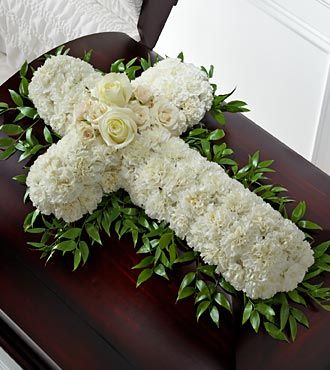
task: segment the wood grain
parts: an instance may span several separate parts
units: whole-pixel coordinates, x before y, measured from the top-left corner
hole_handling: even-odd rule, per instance
[[[255,335],[249,330],[240,330],[235,317],[223,316],[220,329],[215,329],[208,319],[202,319],[199,325],[195,322],[193,306],[189,302],[175,304],[176,292],[182,275],[175,273],[170,283],[156,278],[136,290],[135,283],[138,272],[130,268],[139,260],[129,240],[109,239],[103,247],[93,247],[91,258],[87,265],[75,273],[71,273],[71,260],[56,258],[46,266],[37,253],[26,246],[26,241],[32,239],[22,231],[22,222],[30,208],[22,203],[24,188],[10,179],[21,171],[22,165],[17,163],[15,157],[1,164],[0,179],[1,198],[0,209],[0,308],[62,369],[100,369],[115,370],[138,369],[148,370],[189,369],[193,370],[270,369],[310,369],[321,370],[328,369],[330,364],[328,346],[329,341],[330,315],[318,310],[306,312],[311,322],[311,330],[299,329],[297,342],[290,344],[279,343],[264,335]],[[320,235],[321,239],[330,238],[330,178],[291,150],[241,115],[229,115],[226,130],[228,144],[236,150],[238,160],[243,163],[249,153],[261,148],[262,159],[275,158],[275,168],[279,171],[272,178],[287,187],[293,197],[306,200],[309,205],[309,216],[326,228]],[[87,50],[94,49],[92,62],[95,67],[108,71],[111,62],[119,58],[146,57],[150,50],[121,33],[104,33],[85,37],[68,43],[71,55],[80,56]],[[25,342],[15,346],[18,333],[13,333],[3,320],[0,326],[1,345],[17,359],[25,369],[54,368],[53,364]],[[7,89],[17,87],[18,77],[16,75],[0,88],[0,101],[9,100]],[[216,123],[209,116],[207,120],[210,127]]]

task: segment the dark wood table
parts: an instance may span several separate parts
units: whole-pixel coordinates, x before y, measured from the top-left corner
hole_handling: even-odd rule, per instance
[[[92,256],[86,266],[75,272],[71,272],[71,261],[64,259],[55,259],[45,266],[38,253],[30,250],[25,243],[32,238],[23,232],[22,223],[31,206],[22,203],[24,188],[10,179],[21,171],[22,164],[17,164],[16,157],[1,163],[0,180],[1,197],[0,208],[0,228],[1,236],[0,259],[0,345],[26,369],[53,369],[124,370],[132,369],[155,370],[218,370],[223,369],[288,370],[296,369],[321,370],[330,369],[329,345],[330,341],[330,314],[316,309],[307,312],[312,329],[299,328],[297,342],[288,344],[276,341],[264,334],[256,335],[249,329],[241,328],[235,317],[222,320],[220,329],[216,329],[206,318],[196,323],[191,302],[175,304],[176,293],[181,276],[177,275],[171,282],[155,278],[136,290],[135,283],[138,271],[130,269],[138,259],[130,242],[126,240],[109,239],[104,247],[93,248]],[[228,116],[228,123],[225,129],[228,144],[237,151],[236,159],[243,164],[248,154],[260,149],[264,159],[275,159],[274,168],[279,171],[272,175],[272,179],[288,188],[291,196],[297,199],[306,200],[309,206],[308,217],[323,225],[324,231],[319,234],[319,240],[330,239],[330,178],[325,174],[243,116],[236,114]],[[71,55],[80,56],[87,50],[94,49],[92,61],[95,67],[108,70],[110,63],[119,58],[146,57],[150,50],[121,33],[104,33],[88,36],[68,43]],[[17,74],[0,87],[0,101],[10,101],[7,88],[16,88],[19,79]],[[209,125],[214,125],[213,119],[208,119]]]

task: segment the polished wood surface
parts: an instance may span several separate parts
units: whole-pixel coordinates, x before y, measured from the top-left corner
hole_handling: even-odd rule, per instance
[[[158,39],[164,26],[171,11],[173,7],[177,4],[178,0],[144,0],[142,6],[140,16],[138,22],[138,28],[140,35],[141,39],[141,43],[150,48],[152,48],[155,46]]]
[[[130,269],[139,260],[129,240],[125,239],[118,241],[115,237],[107,241],[103,247],[94,247],[88,264],[76,272],[71,272],[71,260],[56,258],[45,266],[38,253],[29,249],[25,242],[32,237],[23,233],[22,226],[23,220],[30,207],[22,203],[24,188],[10,179],[21,172],[22,164],[17,164],[15,157],[5,162],[1,162],[0,181],[1,196],[0,209],[0,231],[1,235],[0,258],[0,335],[0,344],[22,364],[25,369],[42,369],[59,367],[65,369],[125,370],[130,369],[156,370],[183,369],[195,370],[264,369],[306,369],[324,370],[330,367],[328,346],[330,338],[330,315],[317,309],[307,312],[311,325],[311,330],[299,329],[297,341],[293,344],[280,343],[264,335],[257,336],[248,329],[240,329],[235,317],[226,316],[222,319],[220,329],[216,329],[206,317],[197,324],[191,302],[175,304],[176,293],[182,274],[175,273],[170,283],[156,277],[136,290],[135,283],[138,271]],[[229,115],[226,130],[228,144],[237,151],[237,159],[243,163],[248,153],[260,148],[263,158],[275,159],[274,168],[280,171],[273,175],[273,179],[287,187],[294,198],[306,200],[310,206],[308,213],[311,219],[321,223],[325,228],[319,238],[330,238],[330,178],[247,119],[240,115]],[[71,55],[81,56],[85,50],[94,49],[92,63],[96,67],[107,71],[111,62],[119,58],[146,57],[150,50],[121,33],[104,33],[88,36],[68,43]],[[9,101],[7,89],[17,87],[18,77],[16,75],[0,88],[0,101]],[[29,338],[9,324],[11,319]],[[207,124],[215,125],[210,117]]]

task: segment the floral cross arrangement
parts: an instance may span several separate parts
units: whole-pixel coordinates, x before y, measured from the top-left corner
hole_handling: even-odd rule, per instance
[[[330,290],[310,281],[324,271],[329,271],[330,258],[327,252],[330,241],[311,248],[312,237],[306,231],[320,228],[316,223],[302,219],[307,208],[304,202],[299,202],[289,219],[286,205],[291,199],[278,194],[287,191],[283,187],[263,184],[272,161],[260,162],[258,151],[249,157],[249,163],[240,169],[235,161],[228,157],[234,152],[223,143],[224,131],[220,128],[211,132],[200,122],[209,110],[220,123],[224,123],[223,111],[238,112],[247,110],[243,101],[225,102],[231,94],[216,95],[216,86],[208,81],[214,72],[183,62],[183,56],[161,60],[152,65],[151,60],[139,59],[143,72],[138,78],[134,75],[140,68],[136,57],[125,65],[124,60],[115,61],[108,75],[96,70],[88,62],[91,52],[83,60],[69,56],[60,48],[55,56],[47,56],[45,63],[34,73],[30,84],[26,76],[29,67],[26,63],[21,70],[20,94],[9,91],[18,108],[11,108],[0,102],[0,114],[12,109],[20,110],[15,123],[3,125],[0,130],[19,139],[3,138],[0,142],[5,149],[0,156],[4,160],[18,150],[22,152],[21,159],[29,158],[43,151],[24,175],[16,176],[17,180],[26,183],[27,193],[35,208],[25,219],[24,227],[27,232],[43,234],[40,242],[28,243],[50,258],[56,252],[73,253],[74,269],[87,261],[90,248],[94,243],[102,244],[100,230],[109,234],[112,227],[119,236],[130,233],[139,253],[148,254],[135,268],[143,269],[138,278],[137,286],[155,274],[168,279],[168,274],[177,266],[188,263],[194,266],[184,277],[178,292],[178,300],[194,296],[197,319],[206,311],[217,326],[222,308],[232,312],[230,296],[243,300],[242,324],[249,322],[257,333],[262,322],[267,332],[276,339],[287,340],[287,330],[295,340],[298,323],[308,326],[306,315],[291,303],[306,305],[313,301],[327,310]],[[42,145],[32,131],[34,126],[41,118],[45,124],[43,134],[47,145]],[[34,124],[26,129],[16,123],[26,117],[34,120]],[[24,106],[24,99],[33,101],[34,107]]]

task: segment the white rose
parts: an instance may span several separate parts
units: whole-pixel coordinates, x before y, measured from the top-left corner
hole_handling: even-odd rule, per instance
[[[102,116],[97,120],[97,126],[101,136],[106,144],[115,148],[118,149],[122,148],[126,146],[134,139],[137,132],[137,127],[135,121],[135,114],[131,109],[125,108],[116,107],[112,107]]]
[[[148,107],[140,104],[138,101],[133,101],[129,103],[129,106],[135,114],[136,116],[136,122],[138,126],[139,129],[144,129],[150,126],[150,112]]]
[[[138,85],[134,90],[134,95],[137,100],[141,103],[145,105],[149,103],[153,100],[153,95],[151,91],[147,86],[143,85]]]
[[[92,126],[91,126],[87,124],[84,124],[79,127],[79,131],[82,138],[82,139],[87,141],[91,140],[95,138],[95,132]]]
[[[131,98],[133,89],[129,80],[125,73],[109,73],[101,78],[96,87],[91,91],[93,96],[100,100],[102,102],[110,106],[115,105],[122,107],[126,105]]]
[[[161,99],[161,100],[155,102],[154,106],[151,109],[152,115],[156,122],[157,123],[166,128],[173,134],[178,135],[182,133],[182,128],[184,121],[183,116],[179,110],[174,104],[169,101]]]
[[[86,99],[81,102],[80,103],[75,105],[74,110],[74,123],[78,122],[85,121],[92,123],[98,118],[102,115],[108,110],[108,106],[105,104],[95,100],[90,99]]]

